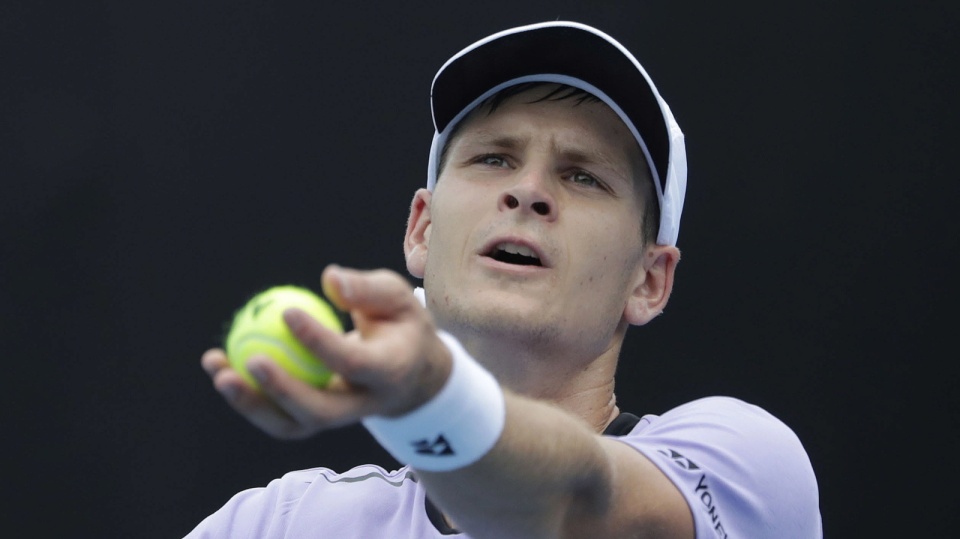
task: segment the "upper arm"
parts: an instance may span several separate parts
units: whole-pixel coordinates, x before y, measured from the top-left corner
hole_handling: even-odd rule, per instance
[[[673,491],[684,499],[697,537],[721,536],[763,538],[790,537],[820,539],[822,535],[817,482],[809,458],[795,433],[781,421],[759,407],[729,397],[710,397],[688,403],[651,420],[628,435],[609,440],[643,456],[638,466],[642,473],[644,464],[657,469],[666,481],[674,485]],[[656,485],[653,475],[646,475]],[[646,509],[632,509],[642,514]]]
[[[639,451],[613,438],[601,437],[599,441],[606,457],[608,471],[595,485],[594,499],[574,505],[564,524],[564,537],[695,539],[693,519],[687,501],[677,487],[658,467]]]

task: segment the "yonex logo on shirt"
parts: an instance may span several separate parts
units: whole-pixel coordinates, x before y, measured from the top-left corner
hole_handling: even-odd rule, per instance
[[[706,482],[706,475],[702,475],[695,490],[708,513],[713,524],[714,529],[719,537],[726,539],[728,536],[723,526],[713,497]]]
[[[728,536],[724,528],[713,496],[706,481],[708,476],[701,474],[697,484],[693,490],[702,503],[710,518],[717,536],[721,538],[727,538]],[[694,462],[672,449],[667,450],[658,450],[658,452],[669,458],[678,466],[688,471],[701,470]]]
[[[681,454],[671,449],[668,452],[663,450],[657,450],[662,454],[672,459],[677,465],[686,470],[697,470],[700,468],[689,459],[685,457]]]
[[[440,456],[450,456],[455,455],[455,452],[449,443],[441,433],[432,443],[429,439],[424,439],[412,442],[417,454],[423,455]]]

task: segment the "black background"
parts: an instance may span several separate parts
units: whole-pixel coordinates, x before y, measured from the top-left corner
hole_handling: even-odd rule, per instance
[[[686,134],[690,176],[679,246],[684,251],[671,304],[663,316],[628,336],[617,391],[622,409],[653,414],[699,396],[727,393],[760,404],[790,424],[803,440],[818,475],[825,532],[828,537],[947,537],[956,527],[958,371],[955,337],[957,286],[957,5],[949,2],[461,2],[371,2],[351,4],[258,1],[4,2],[0,7],[0,156],[0,331],[5,339],[3,514],[8,529],[30,530],[29,536],[180,537],[240,489],[261,485],[291,469],[393,463],[362,429],[351,427],[302,442],[275,442],[228,409],[198,366],[201,351],[220,343],[224,323],[249,293],[285,281],[315,287],[326,263],[404,270],[401,242],[409,199],[424,182],[431,126],[427,96],[433,75],[446,58],[475,40],[506,27],[560,18],[593,24],[621,40],[650,71]]]

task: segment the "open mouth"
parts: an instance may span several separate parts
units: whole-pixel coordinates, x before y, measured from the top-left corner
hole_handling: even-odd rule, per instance
[[[496,246],[486,255],[496,260],[505,263],[517,265],[532,266],[542,266],[540,259],[534,251],[528,247],[507,242],[496,244]]]

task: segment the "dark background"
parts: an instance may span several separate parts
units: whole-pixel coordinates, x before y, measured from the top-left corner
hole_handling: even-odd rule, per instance
[[[0,3],[0,179],[0,329],[5,341],[3,520],[31,536],[180,537],[240,489],[261,485],[289,470],[322,465],[338,470],[368,462],[393,463],[361,428],[347,428],[302,442],[278,442],[263,435],[227,408],[198,365],[201,351],[219,344],[225,321],[248,295],[266,285],[287,282],[316,286],[326,263],[404,270],[401,241],[410,196],[424,181],[431,129],[427,92],[434,73],[448,57],[476,39],[510,26],[561,18],[593,24],[621,40],[649,70],[687,135],[690,177],[679,247],[684,250],[673,298],[665,315],[628,336],[617,389],[622,409],[652,414],[704,395],[729,394],[760,404],[787,422],[803,440],[818,476],[827,537],[947,537],[956,527],[958,373],[955,340],[957,285],[957,3],[939,2],[518,2],[368,2],[352,5],[261,1]]]

